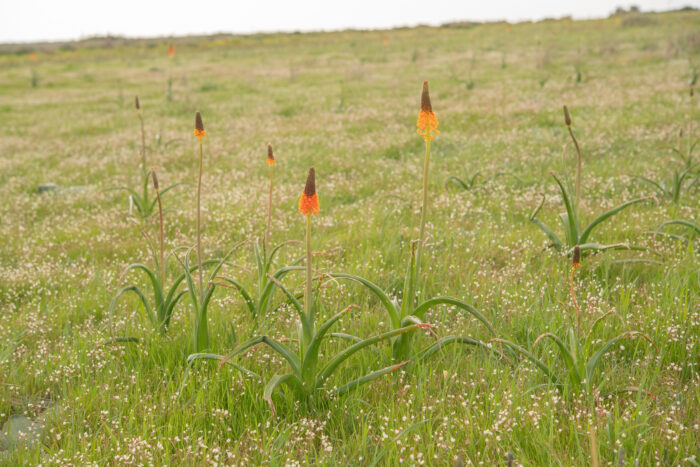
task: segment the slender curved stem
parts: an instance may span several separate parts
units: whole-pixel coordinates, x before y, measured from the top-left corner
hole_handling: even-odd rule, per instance
[[[576,268],[572,266],[570,277],[570,292],[573,303],[577,313],[577,339],[580,340],[581,332],[581,311],[578,303],[576,298],[574,284],[574,275]]]
[[[197,222],[196,226],[197,246],[198,268],[198,275],[200,294],[200,303],[203,302],[204,293],[203,286],[202,256],[201,245],[201,233],[200,229],[201,219],[201,186],[203,162],[203,145],[200,138],[200,147],[199,170],[197,190]]]
[[[425,227],[427,215],[428,195],[429,165],[431,153],[430,150],[430,140],[431,136],[430,132],[430,128],[427,128],[425,137],[426,147],[423,178],[423,196],[420,223],[420,228],[418,248],[416,264],[416,280],[419,280],[421,267],[422,254],[425,241]]]
[[[577,153],[577,166],[576,189],[576,207],[578,207],[580,201],[581,185],[582,160],[580,148],[578,143],[576,139],[570,126],[567,126],[570,135],[574,143]]]
[[[271,221],[272,200],[273,190],[273,164],[269,164],[270,171],[270,175],[269,196],[268,203],[267,222],[267,226],[265,234],[265,241],[264,246],[266,251],[270,241]]]
[[[305,313],[312,327],[313,326],[312,307],[312,283],[313,277],[312,258],[311,235],[311,213],[306,214],[306,270],[306,280],[305,303]],[[305,337],[310,340],[312,336],[310,335]],[[308,331],[313,332],[313,329]]]
[[[164,225],[162,205],[159,189],[155,188],[159,211],[160,233],[160,266],[161,280],[164,286],[165,278],[165,271],[164,248]]]

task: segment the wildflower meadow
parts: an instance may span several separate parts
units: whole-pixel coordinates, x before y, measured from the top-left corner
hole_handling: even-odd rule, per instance
[[[513,24],[468,22],[377,31],[233,35],[132,40],[109,37],[34,46],[0,46],[0,337],[0,465],[117,465],[350,465],[699,466],[700,462],[700,174],[697,80],[700,67],[700,11],[686,9],[664,13],[619,12],[605,19],[578,21],[565,19]]]

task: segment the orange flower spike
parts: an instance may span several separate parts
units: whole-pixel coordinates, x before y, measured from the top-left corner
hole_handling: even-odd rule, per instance
[[[268,146],[268,150],[267,155],[266,164],[271,165],[273,165],[275,162],[274,154],[273,153],[272,147],[269,143]]]
[[[205,132],[201,115],[199,111],[196,111],[196,116],[195,129],[193,134],[198,137],[200,141],[206,136],[206,132]]]
[[[432,109],[429,92],[428,82],[424,80],[421,97],[421,109],[418,116],[417,125],[417,133],[422,136],[425,141],[433,140],[434,138],[433,134],[439,134],[439,130],[437,128],[439,123],[437,118]]]
[[[304,191],[299,200],[299,212],[305,215],[318,214],[320,211],[318,196],[315,187],[315,171],[312,166],[309,170]]]
[[[168,50],[168,54],[171,59],[174,55],[174,48],[172,44],[170,44]]]

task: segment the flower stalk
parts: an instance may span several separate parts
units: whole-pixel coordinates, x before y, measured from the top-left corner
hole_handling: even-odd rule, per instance
[[[580,201],[581,187],[582,159],[581,151],[577,140],[572,130],[571,126],[572,122],[568,109],[566,105],[564,105],[563,108],[566,126],[576,149],[577,153],[577,165],[576,188],[576,207],[578,207]]]
[[[275,161],[272,146],[268,143],[268,152],[267,156],[266,163],[269,167],[269,176],[270,180],[269,187],[268,208],[267,213],[267,222],[264,240],[264,249],[266,252],[270,241],[271,221],[272,204],[273,186],[274,177],[273,176],[273,169]]]
[[[431,142],[436,134],[440,133],[437,129],[438,121],[433,111],[430,98],[428,82],[424,80],[421,97],[421,109],[419,113],[417,124],[417,133],[422,136],[425,142],[425,155],[423,177],[423,188],[418,247],[416,262],[416,278],[420,277],[421,264],[424,245],[426,241],[425,236],[425,226],[427,218],[428,197],[429,168],[431,153]]]
[[[201,115],[198,110],[196,114],[194,135],[199,138],[199,167],[197,187],[197,196],[196,200],[197,206],[197,219],[196,226],[197,248],[198,272],[198,277],[200,296],[200,304],[204,297],[201,242],[201,185],[203,165],[203,138],[206,136]]]
[[[159,255],[160,259],[159,263],[160,267],[161,281],[165,281],[165,270],[164,247],[164,225],[162,205],[159,187],[158,179],[154,168],[151,168],[152,178],[158,204],[159,212],[160,234],[160,248]]]
[[[573,303],[577,313],[577,336],[580,340],[581,332],[581,311],[575,295],[574,278],[575,270],[581,267],[580,262],[580,249],[578,245],[575,245],[573,252],[572,263],[570,275],[570,292]]]
[[[311,216],[316,214],[320,211],[318,197],[315,186],[315,170],[312,166],[308,172],[307,178],[304,190],[299,201],[299,212],[305,215],[306,219],[306,282],[304,306],[306,318],[308,323],[313,323],[312,283],[313,277],[312,258],[313,254],[311,240]],[[307,329],[304,336],[310,340],[313,329]]]

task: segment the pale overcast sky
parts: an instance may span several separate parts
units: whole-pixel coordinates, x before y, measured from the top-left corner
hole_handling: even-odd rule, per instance
[[[110,34],[133,37],[175,36],[221,32],[236,33],[283,31],[334,30],[349,28],[386,28],[423,23],[435,25],[453,20],[473,20],[477,21],[506,20],[512,22],[570,15],[576,18],[605,17],[618,6],[638,5],[643,11],[673,9],[685,6],[700,7],[700,0],[493,0],[407,0],[403,1],[361,0],[192,0],[184,2],[179,0],[0,0],[0,43],[33,41],[78,39],[89,36]]]

